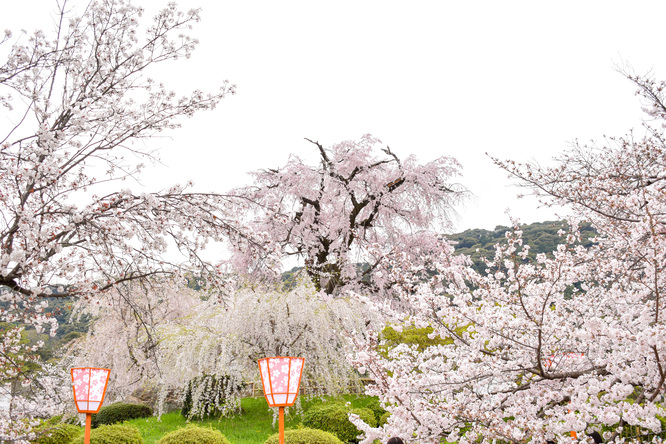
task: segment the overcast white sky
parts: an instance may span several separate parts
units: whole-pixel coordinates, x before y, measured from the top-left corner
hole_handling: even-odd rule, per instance
[[[403,158],[412,153],[425,162],[442,155],[453,155],[465,166],[462,181],[476,197],[460,210],[456,230],[509,224],[505,209],[525,223],[553,218],[552,211],[536,211],[534,200],[515,200],[518,191],[483,153],[519,161],[537,160],[545,165],[573,139],[586,140],[621,134],[640,125],[642,114],[630,83],[614,70],[614,64],[629,62],[639,74],[653,69],[657,77],[666,78],[663,29],[666,5],[665,1],[401,1],[272,1],[180,0],[181,8],[203,7],[203,20],[192,32],[202,42],[192,59],[171,66],[157,76],[182,94],[194,89],[216,89],[225,78],[238,85],[238,95],[225,99],[218,109],[183,122],[183,128],[156,142],[166,166],[154,169],[145,176],[144,184],[154,190],[174,181],[194,180],[201,189],[223,191],[249,182],[245,172],[285,164],[290,152],[316,162],[316,153],[304,136],[328,145],[370,133],[378,137]],[[1,1],[0,29],[48,28],[56,0]],[[146,8],[146,23],[164,0],[135,1]],[[74,6],[88,0],[69,1]]]

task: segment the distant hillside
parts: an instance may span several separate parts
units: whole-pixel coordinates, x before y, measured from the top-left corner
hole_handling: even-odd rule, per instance
[[[465,254],[471,257],[477,271],[483,273],[486,267],[481,258],[493,258],[495,244],[506,242],[505,234],[512,227],[502,226],[497,226],[494,230],[472,229],[446,236],[457,243],[455,247],[457,254]],[[549,253],[555,250],[562,239],[557,233],[561,228],[566,230],[567,226],[564,221],[548,221],[521,225],[523,242],[531,246],[528,258],[533,260],[538,253]],[[589,240],[596,234],[593,228],[587,223],[580,226],[582,244],[587,247],[593,243]]]
[[[47,323],[44,327],[45,331],[39,334],[31,324],[17,324],[4,322],[0,322],[0,338],[2,338],[5,331],[18,325],[22,325],[25,329],[22,333],[22,339],[31,344],[35,344],[41,340],[45,345],[36,353],[41,356],[42,360],[47,361],[53,357],[56,350],[62,345],[74,339],[87,333],[92,316],[86,314],[81,316],[76,319],[70,320],[73,308],[74,300],[70,297],[66,298],[53,298],[49,300],[49,304],[43,313],[48,317],[53,317],[57,319],[59,325],[54,337],[49,336],[50,327]],[[0,301],[0,309],[9,309],[9,301]],[[0,290],[1,293],[8,290]]]

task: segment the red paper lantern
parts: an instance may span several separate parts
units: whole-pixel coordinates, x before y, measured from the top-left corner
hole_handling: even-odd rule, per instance
[[[258,360],[265,397],[270,407],[284,407],[293,405],[299,392],[300,385],[304,364],[304,358],[296,357],[267,357]]]
[[[279,444],[285,444],[284,431],[284,407],[293,405],[299,392],[300,385],[304,364],[304,358],[296,357],[269,357],[258,360],[261,378],[265,397],[270,407],[279,407]]]
[[[110,369],[96,368],[72,368],[71,372],[75,402],[79,413],[98,413],[103,402],[107,386],[110,373]]]

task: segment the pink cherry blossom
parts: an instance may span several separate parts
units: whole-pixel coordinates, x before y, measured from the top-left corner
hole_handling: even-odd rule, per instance
[[[296,257],[303,260],[306,272],[318,288],[329,294],[338,294],[344,289],[365,292],[390,292],[398,283],[393,280],[387,258],[399,253],[416,262],[423,260],[423,253],[439,242],[438,232],[449,227],[454,205],[460,202],[466,193],[465,189],[453,180],[460,174],[461,166],[452,157],[441,157],[424,164],[418,163],[413,155],[401,160],[388,146],[383,146],[377,138],[366,135],[355,141],[344,141],[327,148],[317,142],[312,142],[320,157],[320,165],[307,165],[299,157],[292,155],[285,166],[254,171],[255,184],[235,190],[235,194],[256,205],[247,208],[246,217],[254,231],[267,233],[278,252],[285,258]],[[247,249],[238,249],[235,254],[239,264],[252,265]],[[356,263],[367,263],[368,267],[362,270],[357,268]]]

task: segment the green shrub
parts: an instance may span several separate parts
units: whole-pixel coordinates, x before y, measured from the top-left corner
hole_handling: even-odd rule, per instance
[[[385,412],[380,418],[377,424],[380,427],[384,426],[388,421],[388,419],[391,415],[390,412]]]
[[[419,351],[423,351],[429,347],[437,345],[445,345],[453,343],[453,338],[447,338],[443,339],[437,335],[431,340],[428,335],[433,333],[434,329],[431,326],[419,328],[411,325],[402,327],[401,331],[396,330],[389,325],[382,330],[381,334],[385,344],[379,347],[383,356],[387,357],[390,349],[400,344],[416,345]]]
[[[137,427],[129,424],[115,424],[113,425],[102,425],[91,431],[91,437],[90,444],[143,444],[144,442]],[[71,444],[84,444],[84,435],[82,434],[78,437],[71,441]]]
[[[335,403],[331,404],[320,404],[312,407],[303,415],[303,426],[313,428],[329,432],[335,435],[344,442],[358,442],[357,437],[361,432],[349,421],[349,413],[357,414],[361,419],[372,427],[376,427],[377,423],[373,411],[367,408],[352,408],[344,404]]]
[[[82,428],[71,424],[59,423],[55,424],[47,422],[34,429],[34,431],[39,437],[32,441],[33,444],[69,444],[72,439],[78,434],[82,432]]]
[[[188,426],[168,433],[155,443],[157,444],[231,444],[219,430],[193,425]]]
[[[38,427],[41,427],[45,425],[56,425],[61,423],[63,418],[63,415],[57,415],[43,421]]]
[[[334,434],[316,429],[304,428],[302,429],[289,430],[285,431],[285,444],[343,444]],[[279,440],[279,434],[274,434],[267,439],[264,444],[278,444]]]
[[[58,415],[50,418],[46,420],[37,427],[41,428],[45,428],[46,425],[51,425],[51,426],[63,423],[79,426],[80,425],[80,421],[77,414],[72,414],[71,412],[65,416],[66,415]]]
[[[223,416],[229,413],[237,412],[239,405],[235,402],[242,388],[235,378],[227,375],[204,375],[190,380],[185,391],[181,414],[188,419],[202,419],[206,417],[216,417]]]
[[[92,427],[95,428],[101,425],[107,425],[124,422],[125,421],[138,418],[143,418],[152,416],[153,412],[151,407],[141,404],[123,403],[121,402],[102,407],[98,413],[92,415]]]
[[[363,406],[373,411],[374,416],[377,424],[382,426],[381,419],[387,412],[381,405],[378,399],[372,398]]]
[[[371,409],[363,407],[364,408],[352,408],[350,412],[359,416],[361,420],[362,420],[370,426],[373,427],[377,427],[377,421],[375,417],[374,413]]]

